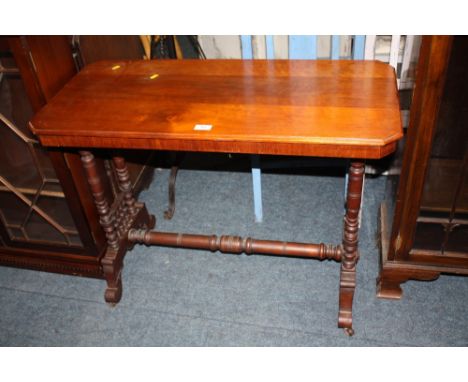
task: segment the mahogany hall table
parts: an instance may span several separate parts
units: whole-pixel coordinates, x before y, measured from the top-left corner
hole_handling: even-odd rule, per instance
[[[67,84],[30,122],[30,127],[44,146],[78,149],[108,244],[101,262],[107,285],[105,300],[114,304],[120,300],[122,292],[121,272],[125,253],[134,243],[204,249],[236,253],[250,253],[331,259],[341,262],[338,325],[352,335],[352,304],[356,281],[356,264],[358,260],[358,223],[365,159],[381,158],[393,152],[402,133],[395,73],[389,65],[374,61],[238,60],[168,60],[164,61],[140,61],[100,62],[86,67]],[[103,181],[91,150],[100,148],[113,149],[144,149],[350,158],[343,240],[339,245],[295,243],[228,236],[209,236],[152,231],[156,220],[132,194],[127,167],[123,157],[116,153],[113,160],[119,178],[120,194],[112,204],[105,197]]]

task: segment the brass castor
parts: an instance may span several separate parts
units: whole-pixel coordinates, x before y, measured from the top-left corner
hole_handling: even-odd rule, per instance
[[[350,337],[354,335],[354,333],[355,333],[353,328],[344,328],[344,333],[345,331],[346,335]]]

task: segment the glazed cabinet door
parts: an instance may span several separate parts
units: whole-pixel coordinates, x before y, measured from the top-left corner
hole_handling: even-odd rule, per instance
[[[417,224],[413,247],[410,253],[423,253],[468,259],[468,71],[466,67],[468,60],[468,38],[464,36],[454,38],[442,99],[440,105],[428,166],[425,177],[420,209]]]
[[[74,222],[63,191],[53,166],[46,151],[40,146],[36,138],[32,135],[27,127],[27,123],[34,113],[27,96],[23,82],[13,57],[4,52],[0,60],[3,71],[1,75],[0,90],[0,218],[2,240],[7,245],[44,245],[65,248],[82,248],[83,244]]]
[[[47,150],[41,146],[35,136],[28,130],[28,122],[37,111],[47,103],[76,72],[68,39],[64,36],[16,36],[0,38],[0,263],[4,264],[65,273],[80,274],[101,277],[99,257],[105,249],[105,239],[90,192],[86,185],[86,181],[78,154]],[[101,160],[101,171],[105,171]],[[108,194],[112,193],[109,185]]]

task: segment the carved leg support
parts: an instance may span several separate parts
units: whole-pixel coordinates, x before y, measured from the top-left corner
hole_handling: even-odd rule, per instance
[[[125,203],[127,210],[130,215],[134,216],[137,212],[135,204],[136,202],[134,198],[131,185],[130,176],[127,168],[126,163],[123,157],[115,156],[113,159],[114,164],[117,174],[119,186],[120,191],[123,193]]]
[[[120,278],[120,270],[116,262],[119,249],[119,240],[114,221],[115,217],[112,213],[108,202],[104,193],[104,186],[97,170],[95,159],[92,153],[88,151],[80,151],[81,158],[88,182],[90,186],[94,200],[100,219],[100,223],[104,230],[106,235],[108,247],[105,255],[102,261],[103,270],[108,286],[105,293],[105,301],[112,303],[116,303],[120,300],[122,292],[122,284]]]
[[[358,259],[358,243],[359,215],[364,172],[364,162],[352,162],[349,173],[343,241],[342,246],[329,246],[322,244],[307,244],[266,241],[228,236],[218,238],[214,236],[194,235],[151,232],[155,224],[154,216],[148,214],[145,205],[136,201],[131,190],[131,183],[125,161],[122,157],[114,157],[113,161],[117,171],[120,193],[116,200],[117,206],[110,207],[105,197],[103,184],[96,167],[94,156],[88,151],[80,151],[81,158],[100,218],[100,223],[106,234],[108,248],[102,260],[103,271],[108,285],[105,294],[106,302],[116,303],[120,300],[122,293],[121,273],[123,265],[123,259],[128,245],[138,242],[149,244],[194,248],[202,248],[238,253],[260,253],[341,260],[338,326],[344,328],[348,335],[352,335],[352,308],[356,279],[356,266]]]
[[[128,243],[127,238],[127,232],[132,228],[153,228],[155,223],[154,217],[148,214],[144,204],[136,202],[132,192],[130,179],[127,167],[125,161],[122,157],[114,157],[113,159],[117,174],[120,193],[115,202],[119,205],[110,206],[105,196],[104,185],[97,168],[95,159],[92,153],[88,151],[80,151],[81,158],[85,172],[94,200],[100,219],[100,223],[106,235],[107,243],[107,249],[101,261],[104,275],[107,282],[107,288],[105,292],[105,301],[114,305],[120,301],[122,294],[122,287],[121,274],[123,266],[123,259],[126,252]]]
[[[361,199],[364,171],[364,162],[352,162],[349,171],[348,188],[346,202],[346,212],[344,220],[343,251],[344,251],[342,259],[340,276],[339,309],[338,326],[345,329],[345,332],[349,335],[353,335],[354,331],[352,327],[352,307],[355,287],[356,285],[356,265],[359,257],[358,250],[359,210],[360,212]]]

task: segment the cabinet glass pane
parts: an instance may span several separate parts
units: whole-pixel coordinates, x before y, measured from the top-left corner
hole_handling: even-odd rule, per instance
[[[3,239],[3,244],[9,241],[69,246],[82,246],[79,236],[63,193],[51,162],[46,152],[39,144],[27,127],[27,123],[33,114],[21,79],[18,74],[4,74],[0,81],[0,224],[4,226],[8,237]],[[0,57],[1,62],[4,67],[12,67],[11,58]]]
[[[443,253],[448,252],[467,251],[468,245],[468,116],[468,71],[466,65],[468,61],[468,37],[461,36],[454,39],[442,100],[440,106],[431,154],[425,180],[420,212],[414,243],[415,248],[439,251]]]
[[[446,251],[461,253],[468,253],[468,160],[465,160],[465,167],[463,173],[463,178],[458,190],[457,191],[457,197],[454,210],[452,222],[445,247]]]

